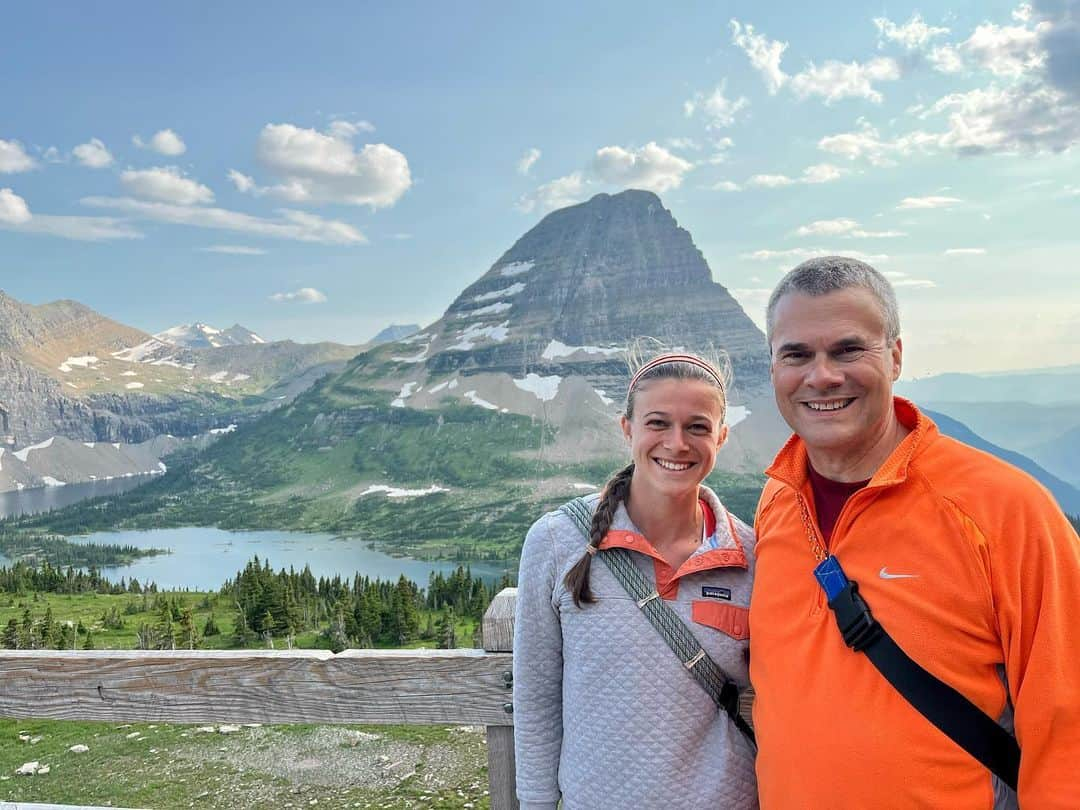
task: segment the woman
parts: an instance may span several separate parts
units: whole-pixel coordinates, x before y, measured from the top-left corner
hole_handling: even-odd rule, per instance
[[[741,689],[747,687],[748,610],[753,566],[753,530],[726,511],[714,493],[702,485],[727,437],[725,383],[716,366],[696,356],[666,354],[640,365],[630,382],[621,426],[632,453],[632,463],[609,480],[601,495],[587,499],[594,511],[588,540],[565,510],[548,513],[533,525],[525,539],[520,566],[514,648],[514,714],[518,796],[523,810],[554,808],[561,797],[564,810],[611,808],[756,808],[753,746],[678,658],[603,560],[606,549],[629,549],[633,563],[693,633],[702,648]]]

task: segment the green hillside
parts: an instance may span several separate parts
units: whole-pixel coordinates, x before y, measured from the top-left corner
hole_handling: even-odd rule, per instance
[[[183,525],[203,525],[231,529],[287,529],[330,532],[357,537],[410,556],[461,559],[515,558],[525,531],[540,513],[586,490],[573,484],[601,485],[626,460],[619,458],[591,458],[578,463],[554,463],[544,459],[543,449],[555,442],[556,428],[525,416],[464,406],[448,398],[440,408],[424,411],[390,406],[391,393],[358,386],[354,368],[326,379],[292,403],[225,437],[204,451],[172,458],[167,476],[122,496],[90,501],[62,511],[17,522],[20,527],[72,534],[123,528],[149,529]],[[763,480],[759,477],[717,472],[708,480],[734,512],[750,519]],[[372,485],[422,491],[435,486],[446,490],[415,497],[391,498],[381,492],[363,494]]]

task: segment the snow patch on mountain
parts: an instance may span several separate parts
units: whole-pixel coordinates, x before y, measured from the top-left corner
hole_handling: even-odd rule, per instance
[[[130,382],[125,385],[125,389],[131,390],[140,389],[144,387],[144,383],[140,382]]]
[[[475,405],[490,410],[500,410],[499,406],[492,403],[479,397],[474,389],[464,393],[464,398],[468,399]]]
[[[391,403],[391,407],[397,407],[401,408],[405,407],[405,400],[411,396],[419,390],[419,383],[414,381],[406,383],[402,386],[398,395]]]
[[[150,339],[133,347],[126,348],[116,352],[112,352],[111,356],[119,360],[126,362],[144,362],[149,358],[153,359],[154,355],[168,349],[169,345],[155,338]]]
[[[593,388],[594,391],[605,405],[612,405],[614,402],[614,400],[606,395],[603,390]]]
[[[42,480],[47,487],[53,487],[66,486],[66,482],[57,479],[51,476],[43,475]]]
[[[518,282],[509,287],[474,296],[472,300],[477,303],[485,301],[490,301],[513,296],[519,293],[525,289],[526,284]]]
[[[457,378],[444,381],[436,385],[429,389],[429,393],[433,394],[441,391],[449,387],[455,387],[457,383]]]
[[[528,373],[524,379],[513,379],[513,383],[520,389],[532,393],[543,402],[554,400],[557,395],[562,378],[557,375],[543,377],[534,373]]]
[[[24,448],[13,453],[14,456],[21,461],[26,462],[29,454],[31,451],[46,449],[52,446],[55,437],[51,437],[38,444],[31,445]]]
[[[504,302],[497,303],[464,312],[459,312],[456,317],[463,318],[469,318],[489,314],[496,314],[504,312],[512,308],[512,304]]]
[[[475,347],[475,341],[485,338],[498,342],[505,341],[509,334],[509,321],[505,321],[497,326],[486,326],[472,325],[459,333],[460,342],[446,348],[449,350],[455,350],[468,351]]]
[[[573,346],[569,346],[557,340],[551,340],[540,356],[547,361],[571,356],[579,352],[598,355],[611,356],[623,353],[625,350],[621,347]]]
[[[424,489],[409,489],[399,488],[379,484],[381,485],[371,485],[359,495],[362,497],[371,494],[383,493],[389,498],[404,498],[424,496],[434,494],[441,492],[449,492],[448,488],[437,485],[433,485]]]
[[[728,405],[725,417],[725,424],[731,427],[733,427],[746,419],[752,413],[747,407],[739,405]]]
[[[84,368],[88,367],[99,362],[99,358],[92,355],[83,355],[85,356],[69,357],[58,367],[60,371],[66,373],[70,372],[73,366]]]
[[[221,435],[228,434],[233,432],[237,429],[238,425],[233,423],[223,428],[214,428],[209,430],[209,433],[213,435]]]
[[[519,275],[527,272],[532,269],[535,263],[531,261],[525,262],[513,262],[502,267],[500,271],[500,276],[509,277]]]

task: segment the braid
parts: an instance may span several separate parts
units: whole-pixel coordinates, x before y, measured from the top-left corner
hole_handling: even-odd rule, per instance
[[[589,545],[581,559],[569,570],[564,579],[564,585],[571,594],[577,607],[581,607],[582,603],[592,603],[596,601],[589,587],[589,574],[592,558],[611,526],[620,503],[626,502],[630,487],[635,465],[631,463],[612,477],[605,487],[593,516],[590,532]]]

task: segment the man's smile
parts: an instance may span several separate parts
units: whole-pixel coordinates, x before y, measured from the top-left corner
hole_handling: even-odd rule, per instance
[[[849,398],[841,398],[822,400],[805,401],[801,404],[813,411],[824,412],[835,411],[843,409],[856,400],[853,396]]]

